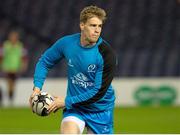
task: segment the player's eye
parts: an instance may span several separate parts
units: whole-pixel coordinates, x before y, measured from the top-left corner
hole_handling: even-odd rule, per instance
[[[94,24],[90,24],[91,27],[96,27],[98,25]]]

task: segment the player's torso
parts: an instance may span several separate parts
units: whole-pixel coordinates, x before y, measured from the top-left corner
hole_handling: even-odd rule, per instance
[[[74,87],[79,89],[79,88],[83,89],[83,92],[85,89],[89,89],[94,86],[94,83],[95,75],[97,71],[97,67],[99,63],[98,63],[101,58],[101,57],[98,50],[98,46],[95,46],[91,48],[84,48],[77,44],[72,44],[64,50],[65,52],[65,58],[67,62],[68,68],[68,75],[69,83],[74,85]]]
[[[102,43],[103,45],[103,40],[99,39],[97,44],[94,46],[90,48],[85,48],[80,45],[79,37],[74,40],[65,40],[68,41],[64,43],[66,43],[63,47],[63,55],[66,60],[68,67],[68,81],[67,96],[71,97],[83,94],[85,92],[93,91],[96,86],[97,89],[97,84],[101,84],[101,79],[98,78],[103,75],[103,68],[104,62],[101,50],[100,51]],[[99,110],[103,110],[111,108],[114,104],[115,97],[114,96],[114,92],[111,86],[110,86],[107,91],[104,97],[102,99],[97,102],[90,105],[89,106],[81,107],[81,109],[84,108],[84,110],[94,110],[92,111]]]
[[[3,54],[4,52],[3,66],[4,70],[15,71],[19,69],[20,67],[22,55],[22,48],[21,43],[17,43],[16,45],[11,45],[11,43],[7,42],[6,43],[4,47],[4,51]]]

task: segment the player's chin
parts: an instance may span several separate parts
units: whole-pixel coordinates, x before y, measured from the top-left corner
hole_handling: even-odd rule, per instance
[[[92,43],[96,43],[98,39],[99,38],[92,38],[90,42]]]

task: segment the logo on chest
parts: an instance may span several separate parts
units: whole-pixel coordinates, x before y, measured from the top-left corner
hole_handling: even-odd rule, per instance
[[[94,64],[90,64],[88,67],[88,71],[86,72],[91,72],[95,73],[96,71],[96,65]]]
[[[90,87],[94,85],[93,82],[90,81],[87,77],[87,76],[80,72],[81,73],[76,74],[75,76],[71,77],[72,83],[73,84],[79,85],[81,87],[85,88]]]
[[[74,67],[73,63],[72,65],[72,60],[70,59],[68,60],[68,64],[70,67]]]

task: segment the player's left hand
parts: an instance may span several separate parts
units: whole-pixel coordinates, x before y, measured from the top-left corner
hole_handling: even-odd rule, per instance
[[[48,109],[48,113],[55,112],[59,109],[63,109],[65,106],[65,98],[63,97],[58,97],[54,96],[54,101],[53,101],[51,105],[50,103],[50,106],[46,109]]]

